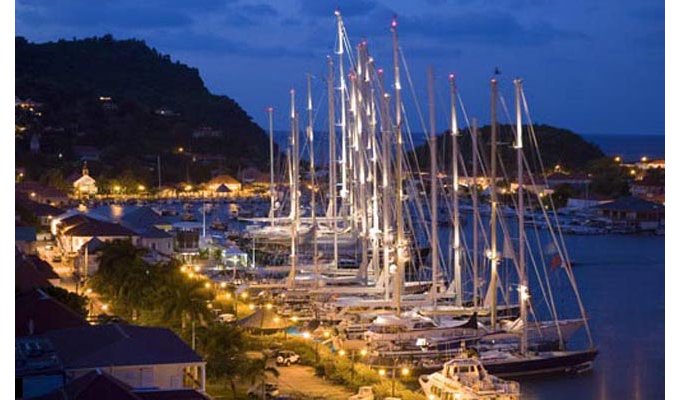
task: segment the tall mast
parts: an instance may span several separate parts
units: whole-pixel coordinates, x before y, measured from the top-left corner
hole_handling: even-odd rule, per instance
[[[490,297],[490,307],[491,329],[495,331],[497,320],[497,295],[498,265],[499,257],[497,253],[497,208],[498,204],[496,187],[497,149],[497,125],[496,116],[497,94],[497,82],[495,78],[491,80],[491,147],[490,162],[491,166],[490,179],[491,203],[490,230],[491,240],[491,248],[489,254],[491,269],[491,277],[489,285]]]
[[[290,94],[291,108],[291,112],[290,116],[291,120],[291,156],[292,160],[291,165],[291,215],[292,219],[291,228],[291,253],[290,257],[291,263],[288,285],[291,288],[295,286],[295,280],[297,264],[297,231],[299,218],[298,213],[299,209],[298,188],[299,177],[298,168],[298,130],[297,121],[298,117],[295,108],[295,90],[291,89]]]
[[[365,129],[368,106],[366,99],[367,50],[367,43],[364,41],[358,45],[358,53],[357,72],[354,83],[355,89],[355,129],[354,150],[356,167],[354,175],[358,174],[358,182],[359,186],[358,199],[355,203],[358,208],[361,225],[361,241],[362,245],[361,278],[364,283],[367,283],[369,258],[368,260],[369,238],[368,207],[368,198],[366,180],[368,173],[364,155],[368,144],[366,141]]]
[[[309,144],[311,193],[311,212],[313,236],[313,265],[315,277],[315,281],[317,288],[319,283],[318,256],[317,226],[316,215],[316,186],[315,167],[314,144],[313,121],[313,110],[311,84],[311,74],[307,74],[307,116],[308,120],[307,133]]]
[[[157,155],[157,162],[158,180],[158,186],[159,192],[162,185],[161,174],[161,160],[160,155]]]
[[[270,155],[270,208],[269,212],[270,224],[272,227],[274,224],[274,213],[276,197],[276,193],[274,181],[274,147],[273,114],[273,107],[268,107],[267,111],[268,115],[269,129],[269,137],[270,141],[269,145]]]
[[[338,262],[338,255],[337,212],[337,208],[336,204],[337,198],[337,186],[336,182],[337,176],[337,162],[335,129],[336,125],[335,115],[334,92],[335,90],[334,85],[333,62],[331,57],[328,57],[328,85],[327,89],[328,93],[328,111],[329,133],[329,193],[330,197],[329,202],[329,213],[332,220],[331,224],[333,231],[333,247],[334,265],[337,266]]]
[[[385,300],[389,300],[390,292],[389,280],[390,272],[390,251],[394,249],[393,245],[394,241],[391,222],[391,192],[390,188],[391,178],[390,169],[391,171],[391,126],[389,122],[389,95],[385,90],[383,69],[378,69],[378,76],[382,95],[381,98],[381,133],[382,151],[381,158],[382,180],[382,207],[383,211],[382,218],[383,261],[382,274],[384,278],[385,290]]]
[[[459,182],[458,161],[459,157],[458,140],[459,132],[456,107],[456,89],[455,76],[450,73],[451,118],[452,154],[452,186],[453,208],[453,233],[454,267],[455,305],[462,306],[463,293],[462,288],[461,254],[460,233],[460,225],[459,202],[458,192],[459,188]]]
[[[370,104],[369,109],[370,113],[369,126],[371,153],[372,202],[372,221],[371,228],[372,250],[372,262],[374,276],[379,270],[379,246],[378,233],[380,230],[379,207],[378,202],[378,147],[376,131],[377,120],[375,98],[375,88],[370,84],[371,75],[374,71],[373,59],[370,57],[368,61],[370,69],[367,74],[367,83],[370,87],[370,94],[369,98]]]
[[[514,80],[515,90],[516,124],[516,141],[515,146],[517,158],[518,184],[518,189],[517,193],[518,199],[518,228],[519,232],[518,237],[518,257],[520,285],[519,284],[520,317],[522,324],[522,332],[520,346],[520,350],[521,354],[525,354],[527,350],[527,302],[529,297],[528,292],[528,283],[526,274],[525,255],[525,237],[524,218],[523,161],[522,117],[521,103],[522,87],[522,82],[519,78]]]
[[[436,144],[436,122],[435,109],[434,86],[434,76],[433,67],[430,66],[428,70],[428,101],[430,130],[429,141],[430,163],[430,208],[431,230],[431,247],[432,279],[431,296],[434,304],[436,307],[439,288],[439,256],[438,233],[438,196]]]
[[[396,214],[396,222],[397,234],[395,255],[396,267],[394,278],[394,290],[393,294],[395,307],[398,314],[401,312],[401,296],[404,274],[404,262],[406,247],[404,241],[404,231],[403,212],[402,208],[403,194],[402,170],[403,164],[403,143],[401,122],[401,91],[400,74],[398,53],[399,51],[398,45],[397,22],[395,17],[391,24],[391,28],[393,39],[393,52],[394,74],[395,96],[395,119],[396,141],[397,145],[396,152],[396,202],[395,206]]]
[[[340,85],[340,94],[341,114],[340,118],[341,136],[341,158],[342,162],[341,177],[342,188],[341,189],[342,206],[345,210],[348,196],[348,156],[347,149],[348,145],[347,140],[346,102],[346,85],[344,69],[344,42],[343,21],[339,10],[335,10],[337,22],[338,47],[337,51]]]
[[[479,215],[478,192],[477,184],[478,172],[478,146],[477,142],[478,138],[478,128],[476,118],[472,118],[472,179],[471,192],[473,211],[473,251],[472,255],[473,291],[473,305],[475,308],[479,306],[479,301],[478,297],[479,291],[479,224]]]

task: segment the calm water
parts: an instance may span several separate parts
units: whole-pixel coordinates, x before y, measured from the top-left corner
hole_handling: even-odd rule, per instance
[[[582,297],[589,314],[594,340],[600,352],[592,372],[584,376],[522,381],[523,399],[599,399],[660,399],[664,397],[664,238],[655,236],[567,236],[567,245],[573,257],[579,263],[574,269]]]
[[[665,135],[583,135],[584,139],[590,142],[597,144],[603,151],[606,155],[618,155],[627,161],[639,160],[641,157],[646,156],[650,158],[664,158],[665,154]]]

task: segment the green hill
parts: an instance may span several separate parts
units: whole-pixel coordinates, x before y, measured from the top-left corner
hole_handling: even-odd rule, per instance
[[[534,125],[541,159],[546,169],[550,169],[559,164],[563,170],[576,171],[586,171],[593,162],[606,156],[598,146],[585,140],[579,135],[568,130],[546,125]],[[512,146],[515,139],[511,125],[499,125],[498,134],[498,152],[503,165],[509,176],[514,176],[516,167],[516,153]],[[444,165],[450,166],[451,144],[450,134],[437,136],[437,153],[441,163],[441,157],[444,156]],[[533,171],[539,171],[539,159],[531,140],[527,127],[524,128],[525,152]],[[485,126],[478,129],[480,151],[485,160],[489,158],[490,146],[491,126]],[[471,137],[467,129],[463,129],[459,138],[459,147],[467,165],[471,165]],[[429,152],[427,144],[423,144],[415,149],[421,168],[429,170]],[[500,164],[498,174],[502,173]]]
[[[86,39],[32,44],[20,36],[15,39],[16,61],[16,96],[23,100],[31,99],[42,104],[38,115],[17,109],[17,165],[32,168],[59,167],[65,173],[77,167],[78,162],[72,150],[77,145],[94,146],[102,151],[101,162],[90,168],[99,176],[113,177],[122,170],[130,170],[135,175],[150,175],[141,180],[153,180],[156,155],[162,155],[164,181],[200,180],[209,175],[209,171],[220,168],[232,172],[247,166],[265,167],[268,159],[268,140],[266,134],[234,100],[228,97],[211,94],[205,86],[196,69],[172,60],[138,40],[116,40],[107,35]],[[28,152],[30,138],[34,132],[40,135],[41,155],[33,155]],[[193,133],[201,128],[210,133],[201,137]],[[63,153],[62,165],[54,161],[57,153]],[[185,163],[186,153],[200,156]],[[185,148],[185,155],[174,154],[179,146]],[[223,156],[206,161],[202,155]]]

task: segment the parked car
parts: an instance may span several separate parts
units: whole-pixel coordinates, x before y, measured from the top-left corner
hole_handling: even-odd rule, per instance
[[[236,318],[234,314],[226,313],[218,315],[217,320],[222,323],[231,323],[236,321]]]
[[[249,398],[254,399],[259,399],[262,397],[262,393],[264,393],[266,399],[273,399],[280,395],[279,394],[278,386],[273,383],[265,383],[264,386],[260,383],[249,388],[247,394]]]
[[[349,396],[349,400],[374,400],[374,395],[373,390],[371,386],[362,386],[361,388],[360,386],[358,393],[350,397]]]
[[[62,257],[59,255],[54,255],[52,258],[52,262],[55,263],[60,263],[62,261]]]
[[[282,365],[289,366],[299,362],[300,356],[292,351],[282,350],[284,351],[279,351],[276,360],[277,365]]]

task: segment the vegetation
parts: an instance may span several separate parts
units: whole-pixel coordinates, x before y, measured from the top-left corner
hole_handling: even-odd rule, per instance
[[[556,164],[567,170],[578,171],[585,169],[591,161],[605,156],[601,149],[596,145],[586,141],[579,135],[568,130],[546,125],[534,125],[541,160],[546,169],[552,169]],[[516,168],[516,155],[512,145],[515,140],[513,126],[500,124],[498,128],[498,154],[503,166],[499,165],[499,176],[505,168],[509,176],[513,176]],[[445,165],[449,172],[451,163],[451,136],[448,132],[437,137],[437,151],[440,165]],[[472,159],[471,142],[471,136],[468,128],[460,130],[459,147],[464,160],[470,172]],[[536,151],[529,133],[529,129],[525,126],[525,155],[533,171],[540,171],[539,155]],[[478,129],[478,143],[481,156],[485,161],[489,159],[491,127],[485,126]],[[429,150],[427,144],[423,144],[415,149],[421,168],[426,171],[429,169]]]
[[[603,157],[590,162],[587,167],[587,171],[592,174],[593,178],[590,188],[592,193],[613,198],[623,196],[629,194],[629,183],[630,175],[628,170],[619,166],[615,161],[607,157]]]
[[[220,167],[232,172],[249,165],[265,166],[268,158],[268,142],[265,133],[232,98],[210,94],[197,70],[175,61],[138,40],[116,40],[110,35],[79,40],[60,40],[56,42],[31,43],[22,37],[15,38],[16,95],[23,100],[30,99],[42,104],[35,110],[17,108],[15,129],[17,164],[26,167],[29,178],[36,179],[48,168],[58,169],[65,176],[80,169],[73,145],[93,146],[101,150],[100,162],[91,162],[90,171],[100,181],[115,179],[122,170],[135,178],[133,184],[117,183],[132,190],[140,184],[148,186],[156,181],[156,156],[161,155],[163,182],[200,181],[209,176],[211,169]],[[221,162],[205,163],[192,157],[195,153],[224,156]],[[41,154],[33,154],[28,151],[32,134],[40,135]],[[206,126],[218,133],[215,137],[193,138],[193,132]],[[185,152],[175,151],[181,145]]]
[[[47,294],[84,318],[87,317],[88,312],[87,307],[88,301],[86,297],[56,286],[50,286],[42,289]]]

